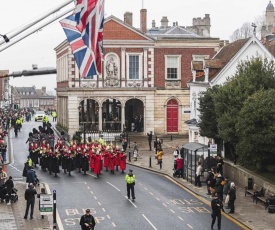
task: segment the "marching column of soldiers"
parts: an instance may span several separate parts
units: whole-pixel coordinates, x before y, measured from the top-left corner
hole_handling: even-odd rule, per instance
[[[39,126],[38,130],[34,128],[29,134],[29,137],[26,143],[29,143],[29,155],[32,161],[34,167],[40,166],[42,171],[52,174],[56,177],[59,172],[60,174],[60,167],[64,173],[70,176],[73,171],[87,175],[87,171],[92,171],[98,178],[103,168],[113,174],[120,169],[121,173],[124,173],[126,166],[127,153],[123,150],[119,150],[110,144],[107,145],[102,138],[85,144],[83,140],[79,143],[73,141],[67,146],[64,139],[58,138],[56,144],[53,130],[51,128],[50,122],[44,127]]]

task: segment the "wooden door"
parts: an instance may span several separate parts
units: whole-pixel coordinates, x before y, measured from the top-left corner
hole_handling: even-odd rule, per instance
[[[178,104],[176,100],[172,99],[167,104],[167,132],[178,132]]]

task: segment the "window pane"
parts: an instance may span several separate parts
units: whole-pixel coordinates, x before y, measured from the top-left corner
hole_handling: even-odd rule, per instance
[[[177,79],[178,77],[178,57],[167,57],[167,79]]]
[[[133,55],[129,56],[129,79],[139,79],[139,56],[137,55]]]

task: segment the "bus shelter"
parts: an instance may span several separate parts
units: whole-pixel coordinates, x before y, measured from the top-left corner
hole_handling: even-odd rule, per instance
[[[202,164],[203,169],[205,169],[205,160],[208,155],[208,146],[203,144],[194,142],[190,142],[182,146],[184,155],[183,158],[184,161],[183,166],[183,178],[186,178],[186,180],[192,183],[195,182],[195,176],[198,162],[200,161]]]

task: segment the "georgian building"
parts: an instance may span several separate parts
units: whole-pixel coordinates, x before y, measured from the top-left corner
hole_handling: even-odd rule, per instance
[[[41,89],[36,89],[34,85],[33,87],[12,87],[12,105],[13,103],[16,109],[17,107],[24,108],[32,108],[36,110],[40,110],[44,111],[50,109],[56,109],[56,96],[48,95],[46,92],[46,87],[42,87]]]
[[[81,129],[84,124],[86,129],[95,131],[110,130],[122,130],[133,131],[135,122],[140,121],[139,131],[145,134],[151,130],[156,134],[188,134],[188,127],[184,122],[189,119],[190,103],[187,82],[192,79],[191,64],[192,60],[200,60],[213,57],[220,47],[220,39],[210,37],[210,20],[209,15],[202,19],[193,20],[193,27],[179,27],[177,22],[169,26],[167,17],[162,18],[160,28],[153,20],[151,29],[147,30],[147,11],[143,8],[140,12],[140,30],[132,27],[132,13],[124,13],[124,21],[112,16],[106,18],[104,25],[104,57],[102,76],[89,76],[85,79],[81,79],[69,44],[66,40],[55,48],[57,59],[57,86],[58,122],[62,127],[66,127],[70,135]]]

